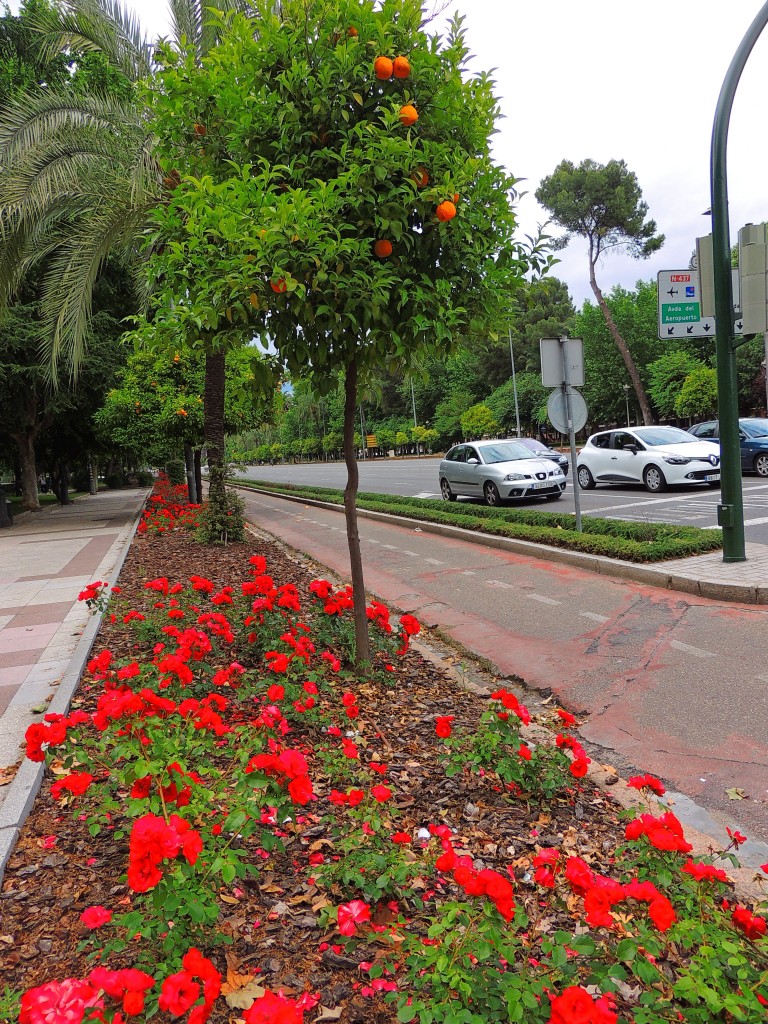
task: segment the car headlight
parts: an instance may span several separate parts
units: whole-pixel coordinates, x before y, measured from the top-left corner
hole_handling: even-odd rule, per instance
[[[691,458],[675,455],[664,454],[662,457],[665,462],[672,465],[685,465],[691,462]]]
[[[517,481],[526,480],[526,475],[522,473],[508,473],[505,477],[505,482]]]

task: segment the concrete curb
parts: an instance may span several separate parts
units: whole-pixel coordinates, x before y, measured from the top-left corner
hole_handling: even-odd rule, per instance
[[[45,775],[45,763],[37,763],[24,759],[8,788],[0,808],[0,886],[2,886],[5,868],[13,852],[20,830],[31,810]],[[100,611],[90,619],[79,640],[71,660],[45,713],[66,714],[88,661],[105,613]],[[122,544],[122,549],[107,581],[111,587],[118,579],[140,521],[146,501],[145,500],[132,526],[116,539],[115,545]]]
[[[358,509],[358,517],[401,525],[433,534],[472,542],[479,545],[498,548],[529,557],[569,565],[602,575],[689,594],[709,599],[761,605],[768,604],[768,586],[726,583],[696,579],[674,571],[666,564],[662,568],[564,549],[518,539],[496,536],[449,525],[433,523],[403,516],[362,509]],[[337,511],[343,514],[343,507],[335,504],[236,483],[227,485],[247,492],[263,494],[314,507]]]

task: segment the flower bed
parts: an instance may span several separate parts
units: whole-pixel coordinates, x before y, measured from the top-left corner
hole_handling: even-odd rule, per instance
[[[567,710],[544,708],[536,718],[551,731],[551,743],[542,742],[520,693],[500,684],[485,700],[462,690],[408,648],[420,625],[372,601],[368,609],[375,657],[369,673],[354,676],[350,590],[313,577],[277,548],[259,543],[206,549],[188,539],[196,513],[171,495],[154,502],[126,563],[84,682],[67,718],[49,715],[28,730],[27,753],[49,765],[51,784],[39,799],[7,872],[0,904],[0,980],[7,986],[0,1018],[16,1020],[15,1001],[21,998],[21,1024],[75,1024],[84,1019],[279,1022],[325,1021],[528,1022],[535,1024],[654,1024],[664,1022],[761,1021],[768,1006],[768,944],[764,909],[738,904],[719,864],[693,860],[677,818],[655,800],[664,788],[650,776],[632,781],[648,796],[648,807],[631,821],[589,782],[588,763]],[[81,597],[100,606],[108,596],[96,582]]]

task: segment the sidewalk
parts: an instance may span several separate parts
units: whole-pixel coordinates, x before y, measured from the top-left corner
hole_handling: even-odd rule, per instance
[[[33,715],[49,703],[68,672],[74,667],[73,660],[83,661],[82,638],[92,617],[86,605],[76,599],[84,586],[95,579],[114,581],[148,491],[131,489],[78,498],[72,505],[21,514],[11,528],[0,530],[0,780],[4,769],[17,764],[21,757],[20,744]],[[0,807],[8,789],[0,785]]]

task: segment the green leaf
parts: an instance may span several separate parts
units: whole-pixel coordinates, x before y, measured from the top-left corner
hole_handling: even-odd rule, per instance
[[[635,957],[638,950],[637,945],[632,939],[626,938],[619,942],[616,949],[616,955],[618,959],[627,962],[631,962]]]

